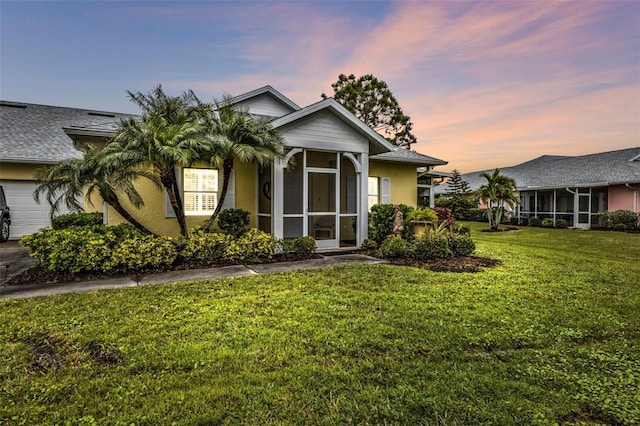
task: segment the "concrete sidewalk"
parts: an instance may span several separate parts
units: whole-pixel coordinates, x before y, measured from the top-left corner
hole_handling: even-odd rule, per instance
[[[268,264],[238,265],[205,269],[171,271],[145,275],[137,282],[131,277],[108,278],[104,279],[51,284],[41,284],[0,287],[0,299],[8,299],[27,298],[60,294],[81,293],[98,290],[175,282],[181,281],[235,277],[259,274],[264,274],[321,268],[354,264],[368,264],[385,263],[380,259],[360,254],[338,254],[315,259],[291,262],[281,262]]]

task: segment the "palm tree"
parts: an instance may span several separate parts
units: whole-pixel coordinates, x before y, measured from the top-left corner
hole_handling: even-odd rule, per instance
[[[512,209],[519,201],[515,194],[516,186],[515,181],[511,178],[500,174],[499,168],[495,170],[491,175],[485,172],[480,175],[488,181],[478,189],[478,195],[480,199],[487,204],[487,215],[491,230],[498,230],[501,219],[505,209],[505,205],[509,205]]]
[[[206,138],[209,145],[206,157],[215,168],[222,168],[223,176],[223,184],[217,205],[213,213],[203,227],[205,231],[209,230],[220,212],[228,190],[230,175],[236,160],[243,162],[254,162],[261,166],[269,164],[276,158],[282,158],[284,154],[284,140],[267,120],[254,118],[244,109],[239,108],[233,104],[230,97],[225,97],[222,102],[216,102],[215,105],[201,104],[201,111],[206,123]]]
[[[146,171],[138,168],[131,164],[119,164],[115,167],[104,162],[101,153],[91,146],[87,146],[84,151],[83,157],[64,160],[53,166],[39,169],[36,174],[37,185],[34,195],[36,202],[40,203],[40,196],[46,193],[46,199],[52,207],[51,214],[52,218],[64,205],[71,210],[83,211],[81,201],[84,197],[89,204],[93,206],[92,197],[93,193],[97,192],[105,202],[116,210],[122,217],[144,233],[152,234],[145,226],[140,223],[122,206],[118,195],[123,193],[135,208],[143,207],[143,201],[132,182],[139,178],[148,178],[157,185],[157,180]]]
[[[192,91],[186,91],[182,96],[176,97],[167,96],[159,84],[149,94],[127,92],[131,100],[142,109],[142,117],[122,120],[112,140],[105,148],[105,154],[109,161],[127,163],[132,162],[148,169],[156,176],[166,191],[180,228],[181,234],[186,237],[188,233],[182,200],[176,174],[176,167],[187,167],[200,158],[202,153],[207,151],[207,146],[204,136],[204,119],[198,114],[200,103]]]

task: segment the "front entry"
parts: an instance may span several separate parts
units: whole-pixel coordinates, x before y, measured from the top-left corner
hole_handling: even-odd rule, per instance
[[[368,213],[362,211],[362,167],[357,154],[310,150],[295,148],[287,156],[284,163],[280,164],[274,175],[274,180],[276,189],[281,181],[282,195],[280,204],[276,195],[273,207],[274,233],[278,238],[294,238],[304,236],[314,237],[318,248],[356,247],[364,234],[359,226],[362,222],[360,216]],[[281,180],[277,174],[282,170]]]

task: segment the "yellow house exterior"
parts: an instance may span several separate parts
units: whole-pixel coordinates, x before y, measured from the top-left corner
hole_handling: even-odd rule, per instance
[[[417,167],[428,168],[447,162],[393,146],[334,100],[330,98],[302,108],[271,87],[266,86],[232,99],[234,103],[246,109],[254,116],[267,118],[284,139],[287,154],[267,168],[259,168],[256,164],[236,162],[230,180],[229,188],[222,207],[243,209],[249,212],[252,225],[279,238],[293,238],[307,235],[315,237],[318,248],[358,247],[368,235],[368,212],[372,204],[383,203],[417,205]],[[176,170],[189,229],[204,224],[219,199],[223,179],[222,172],[200,163]],[[141,179],[136,185],[145,203],[141,209],[134,209],[122,196],[121,203],[137,220],[155,233],[173,236],[179,236],[179,226],[165,193],[150,182]],[[97,124],[70,121],[62,127],[68,143],[79,149],[86,144],[105,143],[113,135],[117,121],[112,116],[110,121],[101,121]],[[35,167],[17,163],[2,169],[1,179],[32,179]],[[125,219],[95,198],[86,204],[86,211],[102,211],[107,224],[121,223]]]

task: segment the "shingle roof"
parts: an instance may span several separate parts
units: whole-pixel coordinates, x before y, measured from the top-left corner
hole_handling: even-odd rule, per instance
[[[108,126],[120,119],[131,115],[118,113],[91,110],[4,101],[0,101],[0,162],[13,162],[54,163],[64,159],[80,156],[80,152],[74,148],[72,140],[63,132],[63,127],[73,126],[77,127]]]
[[[604,186],[628,183],[640,183],[640,157],[640,147],[572,157],[545,155],[517,165],[500,169],[500,173],[515,179],[518,190],[588,186]],[[473,191],[478,188],[487,181],[480,175],[484,172],[491,174],[494,170],[487,170],[463,174],[462,178],[467,182]],[[436,193],[444,193],[446,185],[437,187]]]
[[[422,166],[430,165],[428,166],[446,165],[448,162],[413,151],[391,145],[392,151],[371,156],[370,158],[374,160],[408,163],[413,163]]]

